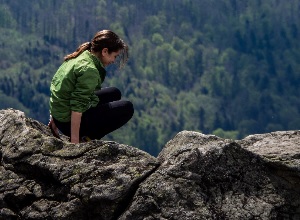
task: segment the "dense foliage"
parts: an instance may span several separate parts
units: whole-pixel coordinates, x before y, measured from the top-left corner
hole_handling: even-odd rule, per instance
[[[177,133],[182,130],[192,130],[215,134],[227,138],[241,138],[250,134],[281,130],[300,129],[300,101],[299,97],[300,71],[300,2],[296,0],[152,0],[88,0],[84,1],[72,0],[22,1],[0,0],[0,108],[13,107],[24,111],[30,116],[44,123],[48,121],[49,86],[53,75],[62,61],[64,55],[74,51],[78,45],[91,39],[96,31],[103,29],[111,29],[123,38],[130,46],[131,59],[126,68],[120,71],[113,68],[108,68],[109,74],[104,86],[117,86],[124,93],[124,98],[129,99],[135,104],[135,117],[124,127],[105,138],[138,147],[154,155],[158,153],[163,145]]]

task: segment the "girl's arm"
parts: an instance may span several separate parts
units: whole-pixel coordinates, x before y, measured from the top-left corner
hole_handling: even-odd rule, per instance
[[[74,143],[78,143],[80,142],[79,137],[79,133],[81,120],[82,114],[81,112],[76,112],[72,111],[71,116],[71,142]]]

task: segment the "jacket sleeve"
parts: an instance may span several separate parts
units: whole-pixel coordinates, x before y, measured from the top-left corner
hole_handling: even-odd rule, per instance
[[[94,99],[94,94],[95,88],[101,85],[101,81],[98,70],[88,65],[83,65],[78,67],[78,69],[75,69],[74,74],[76,74],[76,77],[75,88],[72,93],[70,101],[71,111],[81,112],[85,112],[86,110],[90,108],[92,99]]]

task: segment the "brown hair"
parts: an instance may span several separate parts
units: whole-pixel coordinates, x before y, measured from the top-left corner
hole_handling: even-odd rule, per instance
[[[78,47],[76,51],[64,57],[64,60],[67,61],[74,58],[78,57],[81,53],[87,50],[95,52],[100,52],[105,48],[107,48],[109,53],[114,52],[121,50],[118,61],[118,65],[121,69],[126,63],[128,59],[128,47],[120,37],[113,32],[109,30],[103,30],[98,32],[97,32],[91,42],[87,42],[82,44]]]

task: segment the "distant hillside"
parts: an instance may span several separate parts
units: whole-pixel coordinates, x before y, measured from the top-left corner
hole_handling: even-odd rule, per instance
[[[254,0],[170,0],[150,1],[124,0],[120,1],[96,0],[80,1],[76,0],[20,1],[0,0],[0,108],[13,107],[27,112],[28,116],[47,124],[48,116],[49,86],[53,75],[67,53],[73,52],[79,44],[90,40],[96,31],[103,29],[111,29],[121,36],[130,45],[130,60],[127,67],[122,72],[109,67],[109,75],[104,85],[118,86],[126,98],[131,100],[135,107],[135,116],[129,124],[105,138],[139,147],[155,156],[165,143],[181,130],[191,130],[216,134],[222,137],[233,138],[241,138],[249,134],[285,130],[300,129],[300,101],[299,97],[300,73],[300,2],[296,0]]]

